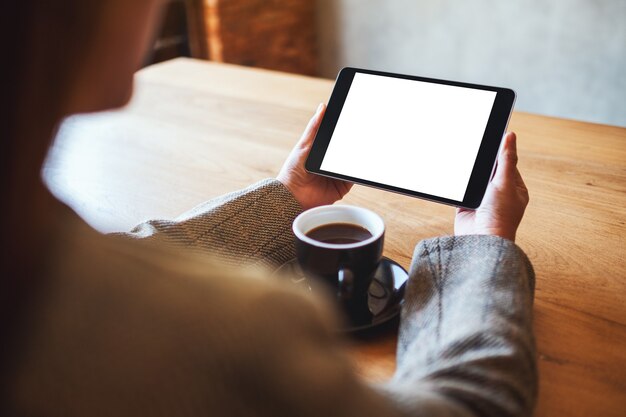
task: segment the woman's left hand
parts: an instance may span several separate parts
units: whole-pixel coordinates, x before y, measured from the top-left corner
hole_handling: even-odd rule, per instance
[[[300,139],[291,152],[280,171],[277,178],[293,195],[300,204],[304,210],[322,205],[332,204],[345,196],[352,187],[352,183],[312,174],[306,171],[304,165],[312,146],[313,141],[321,122],[326,108],[325,104],[320,104],[315,114],[309,122]]]

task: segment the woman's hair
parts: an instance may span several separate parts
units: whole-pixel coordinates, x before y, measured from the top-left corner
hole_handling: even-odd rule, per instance
[[[26,205],[36,205],[39,201],[27,187],[38,182],[41,174],[38,169],[43,162],[56,125],[68,111],[68,92],[71,88],[73,78],[81,68],[81,58],[89,46],[97,28],[99,11],[105,0],[20,0],[5,2],[0,8],[0,32],[3,45],[1,70],[2,88],[0,95],[0,127],[1,131],[0,154],[0,194],[2,198],[0,213],[1,240],[0,249],[0,376],[3,372],[2,362],[12,356],[6,351],[12,332],[21,326],[16,321],[20,308],[24,308],[24,300],[36,286],[37,266],[33,260],[41,257],[41,253],[25,253],[24,248],[28,247],[26,228],[32,227],[30,219],[20,219]]]
[[[75,73],[80,70],[81,60],[90,44],[98,26],[98,17],[102,6],[107,0],[30,0],[15,2],[8,6],[8,11],[2,10],[3,17],[8,20],[7,25],[3,25],[3,30],[7,31],[3,39],[9,39],[8,55],[3,64],[7,69],[8,80],[11,84],[11,97],[3,95],[3,101],[12,99],[11,104],[25,100],[28,106],[45,105],[47,110],[56,110],[50,107],[63,107],[66,91]],[[14,111],[32,112],[32,108],[14,108]],[[37,86],[36,92],[30,87]],[[24,96],[29,91],[32,95]]]
[[[16,154],[12,150],[25,145],[22,141],[35,139],[30,135],[40,128],[49,129],[48,124],[56,121],[67,112],[68,91],[76,74],[81,68],[81,58],[89,46],[98,24],[98,13],[104,0],[30,0],[9,2],[10,4],[2,7],[1,13],[6,21],[2,25],[2,37],[8,45],[3,61],[3,80],[6,85],[2,92],[2,146],[2,166],[3,182],[7,173],[6,168],[19,161],[8,160]]]

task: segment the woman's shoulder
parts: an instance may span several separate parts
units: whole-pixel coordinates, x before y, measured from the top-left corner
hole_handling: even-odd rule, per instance
[[[118,236],[102,235],[80,222],[68,222],[54,242],[38,301],[29,315],[20,342],[21,358],[16,367],[16,398],[28,398],[31,405],[59,403],[71,390],[73,405],[94,398],[122,399],[136,394],[136,398],[152,398],[139,391],[162,392],[164,399],[177,396],[200,398],[222,379],[238,375],[242,362],[250,365],[260,357],[279,356],[278,351],[288,349],[290,337],[303,341],[310,335],[324,333],[328,327],[328,316],[319,305],[304,296],[271,281],[258,271],[228,269],[209,257],[186,253]],[[55,384],[39,384],[43,380],[56,380]],[[264,364],[269,371],[275,362]],[[150,378],[150,384],[138,379]]]

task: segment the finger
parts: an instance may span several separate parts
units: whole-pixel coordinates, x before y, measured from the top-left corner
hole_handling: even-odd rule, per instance
[[[528,204],[530,198],[529,191],[522,177],[520,172],[516,169],[515,183],[519,194],[522,197],[525,204]]]
[[[345,182],[341,180],[332,180],[333,181],[332,183],[337,193],[343,196],[348,193],[354,184],[349,182]]]
[[[527,189],[527,188],[519,170],[516,168],[515,180],[517,185],[522,188]]]
[[[501,182],[514,179],[518,157],[517,154],[516,141],[516,137],[515,133],[511,132],[505,136],[503,146],[498,157],[497,166],[497,170],[493,179]]]
[[[311,144],[316,134],[322,119],[326,106],[321,102],[315,113],[308,123],[298,143],[298,147],[305,147]]]

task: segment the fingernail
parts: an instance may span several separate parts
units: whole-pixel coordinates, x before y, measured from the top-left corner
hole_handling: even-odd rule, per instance
[[[323,103],[320,103],[317,108],[316,113],[316,114],[320,113],[324,105]]]

